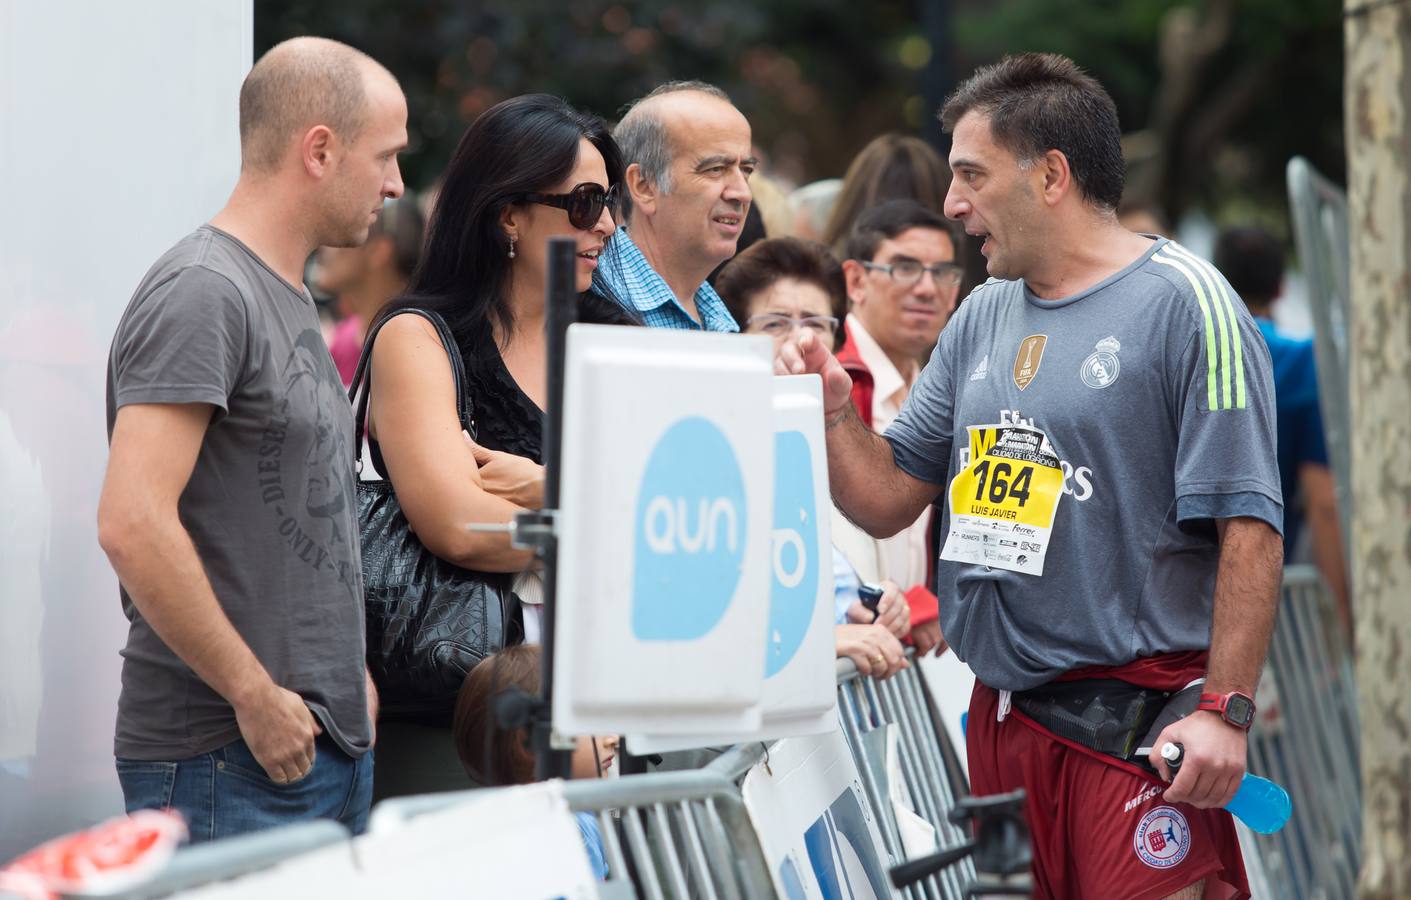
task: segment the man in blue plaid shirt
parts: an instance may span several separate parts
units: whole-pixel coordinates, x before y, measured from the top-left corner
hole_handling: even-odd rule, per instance
[[[751,200],[748,178],[757,163],[751,154],[750,124],[719,88],[702,82],[670,82],[633,103],[614,132],[627,164],[622,200],[626,222],[603,248],[592,289],[634,311],[650,327],[736,332],[738,326],[706,278],[720,263],[733,257]]]

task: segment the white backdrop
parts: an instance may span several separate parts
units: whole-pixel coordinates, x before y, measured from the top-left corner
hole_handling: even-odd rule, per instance
[[[115,324],[145,270],[168,246],[219,209],[238,174],[237,90],[252,61],[252,0],[144,0],[128,4],[88,0],[0,0],[0,172],[5,173],[7,203],[0,221],[0,863],[40,840],[122,811],[112,760],[112,734],[125,625],[114,577],[96,541],[96,507],[105,458],[104,363]]]

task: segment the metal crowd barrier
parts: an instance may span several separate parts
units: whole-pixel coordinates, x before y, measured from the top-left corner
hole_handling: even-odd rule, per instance
[[[948,819],[958,795],[969,790],[916,663],[885,681],[860,676],[849,659],[838,662],[838,704],[843,728],[863,782],[864,790],[879,822],[886,848],[894,866],[906,858],[890,801],[876,773],[882,771],[886,760],[874,758],[881,748],[867,740],[868,735],[892,725],[899,731],[898,751],[904,791],[911,809],[935,829],[939,849],[960,844],[971,836]],[[968,858],[911,886],[903,895],[914,900],[960,900],[976,877],[973,861]]]
[[[776,897],[760,844],[735,784],[717,774],[700,770],[626,776],[619,779],[566,782],[563,793],[571,811],[592,813],[598,820],[609,877],[596,888],[602,900],[756,900]],[[135,887],[103,896],[125,900],[152,900],[259,873],[309,852],[342,843],[352,857],[351,833],[337,822],[320,819],[186,848],[179,851],[169,865]],[[374,810],[371,830],[446,808],[484,791],[474,790],[412,796],[383,801]]]
[[[948,820],[958,796],[968,792],[968,784],[917,663],[884,681],[860,676],[850,659],[839,659],[837,664],[839,720],[862,782],[866,801],[881,833],[889,867],[907,860],[885,779],[885,742],[870,739],[892,725],[898,730],[898,753],[903,791],[910,808],[935,830],[939,850],[959,845],[970,837],[969,832]],[[963,900],[968,887],[979,882],[973,862],[968,858],[899,892],[909,900]],[[734,748],[711,763],[706,769],[736,782],[767,755],[765,745],[757,743]]]
[[[658,900],[694,898],[709,900],[766,900],[777,896],[763,850],[735,783],[768,752],[762,743],[733,748],[705,769],[654,773],[564,784],[564,796],[573,812],[589,812],[598,819],[609,876],[599,887],[599,896],[608,900]],[[965,780],[918,667],[914,665],[886,681],[859,677],[850,660],[838,664],[838,699],[841,725],[863,783],[866,800],[883,836],[890,866],[906,860],[885,779],[885,743],[869,740],[891,725],[897,729],[902,791],[911,808],[936,830],[938,849],[959,845],[970,835],[947,819],[958,793],[966,791]],[[130,900],[147,900],[258,872],[321,847],[348,841],[348,830],[329,820],[281,828],[181,850],[168,868],[121,896]],[[396,798],[378,803],[372,813],[371,831],[388,821],[405,820],[459,803],[478,791],[461,791]],[[912,900],[959,900],[975,878],[974,864],[967,859],[908,888],[902,895]]]
[[[761,846],[735,784],[715,772],[696,770],[635,775],[607,780],[565,782],[564,795],[572,811],[594,813],[601,831],[609,879],[599,886],[599,896],[605,900],[628,898],[644,900],[683,900],[698,897],[707,900],[751,900],[776,896]],[[384,801],[374,810],[374,818],[407,818],[448,807],[478,792],[466,791],[414,796]]]
[[[662,773],[612,781],[574,782],[567,785],[566,795],[573,811],[595,812],[602,830],[610,880],[626,885],[630,874],[636,872],[636,894],[623,894],[653,900],[693,897],[728,900],[747,900],[774,896],[774,888],[757,835],[734,784],[708,771]],[[622,824],[622,841],[613,826],[615,821]]]
[[[318,849],[349,841],[352,835],[347,828],[332,820],[313,820],[183,848],[178,851],[167,866],[138,885],[118,892],[101,895],[115,900],[152,900],[266,870],[275,865]]]
[[[1293,799],[1293,814],[1285,828],[1273,835],[1253,835],[1253,844],[1272,898],[1352,898],[1361,859],[1361,792],[1358,709],[1350,645],[1330,595],[1312,566],[1290,566],[1285,569],[1279,612],[1260,691],[1261,710],[1249,738],[1250,770],[1284,785]]]
[[[1353,899],[1360,860],[1361,792],[1357,706],[1350,645],[1328,594],[1312,566],[1290,566],[1285,571],[1280,608],[1261,689],[1261,714],[1249,737],[1250,769],[1285,785],[1295,801],[1289,825],[1273,836],[1240,831],[1255,897]],[[602,835],[609,879],[598,887],[605,900],[685,900],[753,900],[777,896],[760,843],[736,785],[769,751],[763,743],[733,747],[705,768],[566,783],[563,792],[571,810],[595,815]],[[838,710],[841,725],[891,867],[907,859],[887,785],[885,728],[896,729],[901,792],[911,809],[935,829],[938,850],[961,845],[971,834],[948,819],[951,811],[969,787],[917,664],[884,681],[859,676],[850,660],[838,660]],[[145,900],[256,872],[316,849],[347,840],[348,832],[336,823],[321,820],[182,850],[166,870],[120,897]],[[978,874],[968,857],[900,892],[908,900],[963,900],[970,888],[1004,885]],[[476,791],[462,791],[398,798],[377,804],[373,821],[405,819],[454,805]]]
[[[1351,507],[1350,471],[1351,467],[1350,445],[1351,437],[1349,380],[1350,300],[1350,255],[1346,192],[1316,172],[1304,157],[1295,157],[1287,164],[1287,179],[1294,236],[1305,276],[1315,332],[1314,340],[1318,371],[1319,394],[1331,466],[1334,473],[1345,547],[1351,548],[1349,524]]]

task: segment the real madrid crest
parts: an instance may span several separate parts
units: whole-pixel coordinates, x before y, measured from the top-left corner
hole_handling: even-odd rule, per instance
[[[1019,390],[1023,391],[1036,376],[1043,357],[1047,339],[1046,335],[1039,334],[1026,337],[1021,343],[1014,363],[1013,374],[1015,384]]]
[[[1109,336],[1097,342],[1095,351],[1083,361],[1080,371],[1081,380],[1090,388],[1101,389],[1108,387],[1117,380],[1120,370],[1120,362],[1116,354],[1120,351],[1121,345],[1115,337]]]

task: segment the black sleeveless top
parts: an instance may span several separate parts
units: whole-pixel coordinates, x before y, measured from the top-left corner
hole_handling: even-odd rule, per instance
[[[519,387],[509,372],[493,339],[485,339],[480,342],[479,352],[466,361],[467,383],[477,443],[489,449],[510,453],[542,464],[542,438],[544,413]]]
[[[475,440],[481,446],[527,458],[542,465],[542,445],[544,413],[519,387],[509,372],[492,334],[487,327],[470,348],[462,347],[466,376],[466,387]],[[587,293],[580,296],[578,312],[579,321],[598,324],[641,325],[640,319],[617,303]],[[378,442],[369,433],[368,438],[372,465],[379,475],[386,479],[386,471]]]

